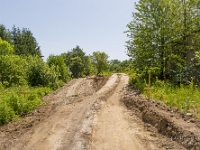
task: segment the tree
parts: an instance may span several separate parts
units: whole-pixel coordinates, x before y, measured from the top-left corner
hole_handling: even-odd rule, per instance
[[[190,40],[188,36],[199,28],[199,24],[198,20],[200,15],[196,15],[193,11],[197,4],[198,0],[189,0],[185,1],[179,0],[175,1],[171,0],[140,0],[138,4],[135,5],[137,12],[133,14],[133,20],[126,26],[128,27],[127,36],[131,39],[127,43],[128,55],[134,59],[134,64],[136,68],[140,69],[141,72],[149,69],[154,70],[154,73],[162,79],[166,78],[166,75],[171,73],[175,71],[177,74],[177,71],[182,69],[186,64],[186,58],[189,51],[189,47],[192,45],[187,41]]]
[[[27,83],[26,80],[26,70],[25,68],[26,60],[16,55],[3,55],[5,56],[1,56],[0,63],[0,76],[1,82],[3,85],[10,86],[13,84],[18,85],[25,85]]]
[[[18,57],[20,56],[13,55],[13,46],[11,46],[7,41],[3,41],[0,37],[0,80],[3,85],[10,86],[13,84],[21,85],[26,84],[26,77],[25,66],[26,62],[25,59]]]
[[[71,71],[73,76],[77,78],[81,76],[85,73],[87,74],[85,75],[90,74],[90,65],[91,67],[90,63],[89,58],[88,59],[86,55],[85,57],[85,52],[83,52],[83,50],[78,46],[77,46],[70,51],[66,53],[61,54],[61,55],[64,59],[65,64],[68,66],[69,66],[70,70]],[[78,66],[79,65],[81,66]]]
[[[69,81],[68,80],[68,77],[72,76],[71,75],[71,73],[69,69],[64,62],[64,61],[63,57],[59,56],[50,55],[47,60],[47,65],[48,63],[49,67],[56,66],[54,67],[58,70],[59,74],[59,79],[65,82]]]
[[[59,75],[59,72],[57,71],[55,66],[53,66],[49,67],[39,56],[31,56],[31,55],[26,58],[27,60],[27,64],[26,68],[27,78],[28,84],[31,86],[47,86],[53,89],[55,89],[59,87],[58,79]]]
[[[24,28],[21,30],[18,28],[17,28],[14,26],[11,33],[12,37],[12,42],[14,45],[14,53],[17,55],[23,55],[27,56],[30,55],[34,55],[41,56],[41,54],[40,47],[39,47],[37,42],[35,38],[33,36],[32,32],[28,29]]]
[[[122,71],[121,63],[122,62],[116,59],[112,60],[110,62],[110,71],[114,72],[118,72],[118,73]]]
[[[98,52],[93,52],[93,53],[91,57],[92,62],[95,67],[96,67],[97,71],[97,75],[103,72],[104,71],[105,71],[109,68],[109,64],[108,60],[109,56],[104,52],[96,51]]]
[[[12,38],[11,35],[10,31],[6,29],[7,28],[3,25],[0,25],[0,37],[1,39],[6,41],[10,43],[11,43]]]
[[[83,48],[82,50],[79,46],[76,46],[76,47],[72,49],[73,50],[66,52],[68,53],[62,53],[61,55],[64,59],[66,65],[69,66],[71,63],[71,58],[77,57],[81,58],[82,62],[84,61],[85,52],[83,52]]]
[[[93,68],[90,56],[84,56],[83,62],[84,66],[84,69],[83,74],[87,76],[91,74],[92,72],[92,68]]]
[[[14,50],[14,47],[6,41],[5,41],[0,38],[0,55],[9,55],[13,54]]]
[[[71,58],[70,69],[72,73],[73,77],[78,78],[81,76],[82,76],[84,69],[84,64],[82,62],[81,58],[77,56],[78,57],[75,57]]]

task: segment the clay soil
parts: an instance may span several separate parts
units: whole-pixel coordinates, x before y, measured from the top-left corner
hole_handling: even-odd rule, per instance
[[[94,76],[72,80],[61,88],[53,93],[48,95],[43,98],[44,104],[33,112],[21,118],[20,120],[11,122],[10,123],[0,127],[0,150],[154,150],[171,149],[176,150],[187,149],[200,150],[200,121],[190,114],[185,114],[177,112],[177,110],[169,108],[162,103],[151,100],[146,100],[143,96],[139,95],[137,91],[128,86],[128,76],[124,74],[119,75],[114,74],[109,77]]]

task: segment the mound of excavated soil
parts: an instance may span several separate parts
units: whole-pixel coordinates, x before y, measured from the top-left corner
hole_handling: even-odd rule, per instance
[[[165,136],[172,141],[174,141],[185,147],[186,149],[199,150],[200,148],[200,121],[187,112],[187,114],[176,112],[178,111],[167,106],[163,103],[153,100],[148,100],[146,99],[142,96],[138,95],[136,90],[134,90],[130,87],[126,87],[126,89],[124,89],[125,93],[121,101],[130,109],[147,124],[146,126],[147,130],[152,130]],[[170,142],[171,141],[168,141],[168,142],[167,146]]]

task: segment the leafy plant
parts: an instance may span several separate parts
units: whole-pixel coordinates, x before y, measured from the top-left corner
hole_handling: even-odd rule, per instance
[[[200,107],[200,92],[199,94],[200,89],[199,88],[195,86],[193,81],[191,81],[189,85],[186,85],[180,84],[180,86],[177,86],[170,83],[158,80],[153,84],[154,90],[151,91],[152,95],[151,93],[152,98],[163,101],[164,102],[168,105],[172,107],[178,108],[181,111],[185,112],[189,112],[200,113],[199,109]]]
[[[43,104],[41,98],[46,95],[52,91],[51,89],[46,87],[32,88],[25,86],[21,86],[23,87],[19,87],[1,88],[0,91],[0,125],[7,123],[12,120],[15,119],[24,114],[26,114],[33,111],[34,109]],[[19,93],[24,91],[27,91],[31,93],[29,94],[24,97],[24,95],[22,95]]]
[[[92,62],[95,67],[97,70],[97,75],[104,71],[107,71],[109,67],[109,63],[108,60],[109,56],[104,52],[102,52],[96,51],[98,52],[93,52],[93,55],[91,56]]]
[[[69,69],[64,62],[64,61],[63,57],[59,56],[50,55],[48,59],[47,58],[47,63],[49,66],[50,67],[54,66],[58,72],[59,76],[58,75],[59,80],[63,80],[61,81],[66,82],[69,80],[68,77],[71,76],[71,73]]]

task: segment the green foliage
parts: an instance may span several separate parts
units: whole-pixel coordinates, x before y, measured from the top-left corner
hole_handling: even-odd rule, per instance
[[[13,46],[8,43],[9,42],[2,40],[0,37],[0,55],[8,55],[13,54],[14,48],[13,50]]]
[[[61,55],[64,59],[64,61],[67,67],[68,66],[69,66],[71,73],[72,71],[72,76],[76,78],[77,78],[84,75],[85,72],[85,75],[90,74],[91,68],[90,69],[91,64],[90,66],[90,61],[88,56],[85,56],[85,52],[83,52],[83,50],[78,46],[77,46],[70,51],[66,53],[61,54]]]
[[[138,68],[140,72],[142,72],[151,68],[157,68],[156,75],[162,80],[166,78],[172,80],[175,75],[177,76],[175,82],[182,82],[189,79],[194,76],[198,78],[199,75],[195,73],[196,69],[193,62],[194,54],[193,56],[194,51],[198,51],[200,49],[199,40],[200,39],[199,32],[200,25],[199,21],[200,17],[198,10],[199,10],[198,0],[189,0],[185,1],[179,0],[176,1],[172,0],[140,0],[135,6],[137,12],[133,13],[133,20],[127,25],[128,29],[126,32],[130,40],[127,43],[128,55],[134,59],[134,64],[135,68]]]
[[[30,30],[25,28],[21,29],[17,28],[14,26],[13,25],[12,31],[9,31],[4,25],[0,25],[0,37],[1,39],[6,41],[11,44],[14,45],[14,54],[19,55],[27,56],[30,55],[34,55],[41,56],[41,52],[37,42],[35,38]]]
[[[2,101],[0,101],[0,125],[6,124],[7,123],[15,118],[16,118],[14,111],[9,107],[8,107],[6,103]]]
[[[142,74],[140,74],[132,73],[131,75],[130,73],[129,83],[133,88],[138,90],[142,92],[143,92],[145,87],[147,87],[146,80]]]
[[[71,74],[70,70],[64,62],[63,56],[49,56],[47,63],[42,60],[41,55],[40,49],[37,43],[30,30],[24,28],[21,30],[18,28],[13,27],[12,33],[8,30],[2,25],[0,25],[0,126],[14,119],[18,119],[22,115],[32,112],[36,108],[42,104],[41,98],[47,94],[53,89],[54,90],[63,85],[63,82],[69,81]],[[90,57],[86,56],[84,52],[77,46],[70,54],[69,60],[71,69],[72,69],[77,77],[81,76],[84,74],[89,75],[91,72],[91,62]],[[24,91],[31,92],[26,96],[19,94]],[[31,88],[26,86],[28,85],[32,87],[38,87],[36,88]]]
[[[12,36],[12,42],[14,45],[14,53],[17,55],[26,55],[24,56],[34,55],[41,56],[41,54],[40,47],[39,47],[37,42],[35,38],[33,36],[32,32],[28,29],[25,28],[21,29],[17,28],[14,26],[13,26],[11,34]]]
[[[117,73],[122,72],[122,68],[121,63],[119,60],[115,59],[113,60],[111,60],[110,63],[110,71],[113,72]]]
[[[34,56],[36,57],[30,56],[28,57],[27,58],[27,63],[28,61],[27,68],[27,76],[28,84],[31,86],[46,86],[49,84],[46,81],[45,76],[48,69],[48,68],[45,64],[41,58]]]
[[[26,70],[27,76],[27,80],[29,85],[32,86],[48,86],[54,89],[58,88],[60,85],[58,78],[59,76],[59,72],[57,71],[55,66],[48,67],[48,65],[44,62],[43,61],[40,57],[36,56],[31,56],[27,57],[27,59],[28,64],[27,65],[27,72]]]
[[[77,56],[78,57],[75,57],[71,58],[71,61],[70,66],[69,66],[71,71],[73,75],[73,77],[78,78],[82,76],[84,69],[84,64],[82,62],[81,58]]]
[[[185,112],[189,112],[198,113],[200,116],[200,93],[200,89],[194,85],[193,81],[191,81],[189,85],[186,86],[182,84],[179,86],[175,86],[170,83],[158,80],[157,79],[153,86],[154,88],[155,89],[151,91],[151,97],[162,101],[168,105],[176,108],[180,111]],[[143,94],[147,94],[146,92]]]
[[[162,81],[157,78],[155,82],[152,83],[153,90],[151,90],[151,99],[155,99],[163,102],[169,106],[177,109],[182,112],[191,112],[199,117],[200,117],[200,91],[199,87],[194,85],[193,78],[189,85],[187,85],[179,84],[181,85],[175,85],[171,83],[166,81]],[[148,86],[148,85],[144,76],[136,74],[137,73],[133,73],[130,75],[129,84],[134,88],[140,90],[140,92],[146,96],[148,96],[148,92],[143,89]]]
[[[93,52],[92,56],[91,57],[92,62],[94,66],[97,70],[97,75],[104,71],[107,71],[109,67],[109,63],[108,60],[109,56],[104,52],[102,52],[96,51],[98,52]]]
[[[29,96],[28,95],[28,99],[25,99],[22,95],[14,94],[14,93],[9,96],[8,97],[7,102],[9,106],[13,109],[16,115],[22,115],[32,111],[37,107],[42,104],[42,101],[36,96],[38,95],[33,95],[33,94]]]
[[[3,88],[0,89],[0,125],[2,125],[9,122],[10,121],[17,118],[22,115],[31,112],[36,108],[42,104],[41,98],[46,95],[52,91],[50,88],[41,88],[43,87],[38,88],[34,88],[24,87],[25,86],[21,87]],[[20,92],[25,92],[23,91],[27,91],[31,93],[24,97],[24,95],[21,95]]]
[[[48,59],[47,58],[47,63],[49,66],[50,67],[55,66],[56,70],[58,70],[59,76],[58,78],[64,82],[66,82],[70,79],[68,79],[71,75],[71,73],[69,69],[64,62],[64,61],[63,57],[59,56],[50,55]]]
[[[72,49],[73,50],[66,52],[68,53],[62,53],[61,55],[64,59],[66,66],[70,66],[71,62],[71,58],[77,57],[81,58],[82,62],[83,61],[85,54],[82,49],[78,46],[76,46],[76,47]]]
[[[84,69],[83,74],[87,76],[92,74],[93,72],[92,68],[93,69],[92,63],[90,57],[91,56],[84,56],[83,63],[84,65]]]
[[[0,39],[0,75],[0,80],[3,85],[10,86],[13,84],[22,85],[26,84],[26,80],[25,66],[26,62],[25,59],[18,57],[20,56],[13,55],[13,46],[11,46],[8,42],[1,40],[1,37]]]
[[[1,57],[0,62],[0,79],[2,84],[7,86],[11,86],[12,84],[19,85],[25,85],[26,83],[26,75],[25,68],[26,60],[22,58],[18,57],[20,56],[13,55],[7,56],[9,55],[2,56],[1,54],[0,59]]]
[[[3,41],[4,40],[10,43],[11,43],[11,39],[12,39],[10,31],[6,29],[7,28],[3,25],[0,25],[0,37]]]

